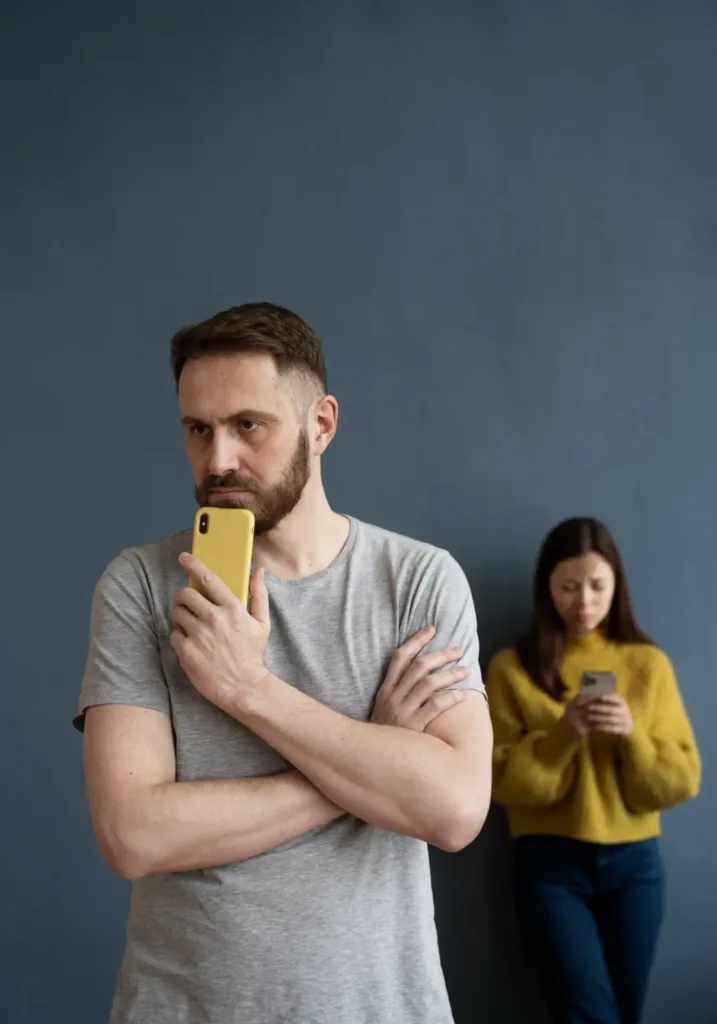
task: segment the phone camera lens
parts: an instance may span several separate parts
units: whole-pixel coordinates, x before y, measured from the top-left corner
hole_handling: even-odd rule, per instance
[[[199,532],[202,534],[206,534],[208,531],[209,521],[209,517],[207,513],[201,515],[199,523]]]

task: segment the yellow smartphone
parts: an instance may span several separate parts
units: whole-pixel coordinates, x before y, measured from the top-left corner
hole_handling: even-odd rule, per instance
[[[221,579],[246,607],[248,602],[255,520],[252,512],[245,509],[203,507],[197,512],[194,523],[192,552],[209,569]],[[202,590],[197,581],[190,577],[189,586],[198,590]]]

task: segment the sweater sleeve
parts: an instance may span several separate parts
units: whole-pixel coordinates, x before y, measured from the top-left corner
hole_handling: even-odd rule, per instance
[[[660,652],[660,664],[648,684],[655,687],[652,720],[647,723],[636,720],[633,731],[622,743],[620,762],[621,783],[626,806],[633,813],[638,814],[658,811],[672,807],[697,795],[701,779],[701,761],[692,728],[688,719],[671,664],[668,658]]]
[[[571,739],[559,721],[545,730],[527,730],[520,709],[519,692],[521,680],[516,680],[516,672],[505,665],[505,655],[498,655],[488,669],[487,689],[494,734],[493,771],[493,799],[503,806],[539,807],[556,803],[565,797],[574,783],[577,769],[576,754],[581,741]]]

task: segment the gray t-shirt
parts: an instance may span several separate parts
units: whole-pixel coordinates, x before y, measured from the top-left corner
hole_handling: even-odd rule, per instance
[[[373,826],[347,815],[260,856],[217,868],[149,876],[134,884],[125,951],[110,1024],[449,1024],[453,1021],[439,959],[427,845]],[[329,568],[305,578],[287,581],[267,576],[272,626],[265,662],[272,673],[347,716],[367,720],[393,651],[427,623],[438,627],[432,647],[463,646],[470,676],[460,685],[483,692],[474,607],[465,574],[447,552],[351,519],[348,542]],[[76,724],[81,729],[86,708],[109,703],[150,707],[171,716],[175,737],[177,781],[261,776],[288,769],[287,761],[260,739],[198,695],[180,667],[170,643],[172,600],[187,578],[177,563],[179,553],[192,547],[188,531],[161,542],[123,552],[109,565],[94,594],[90,645]]]

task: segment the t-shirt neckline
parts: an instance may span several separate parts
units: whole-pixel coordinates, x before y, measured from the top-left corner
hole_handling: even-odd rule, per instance
[[[359,521],[353,517],[345,514],[342,516],[349,522],[349,533],[343,546],[333,560],[322,569],[308,575],[290,579],[284,579],[267,572],[265,576],[268,585],[274,588],[279,587],[293,588],[300,587],[308,587],[327,578],[341,570],[347,561],[356,544],[359,531]]]

